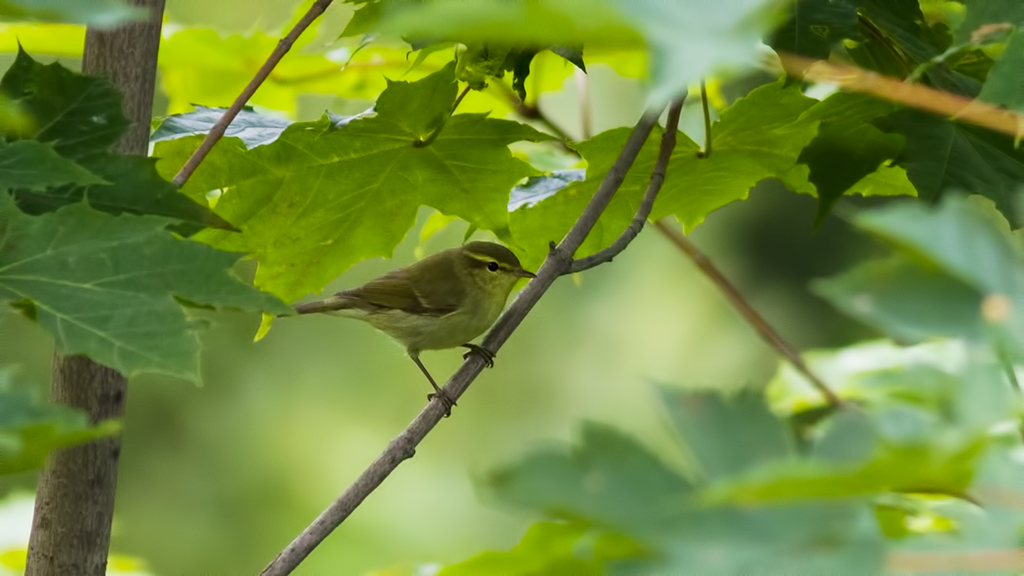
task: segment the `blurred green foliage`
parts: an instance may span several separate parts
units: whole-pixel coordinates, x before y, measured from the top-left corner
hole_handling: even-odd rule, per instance
[[[258,318],[211,308],[285,312],[280,302],[240,284],[236,273],[290,301],[312,291],[349,287],[474,234],[500,238],[534,264],[569,227],[611,165],[642,105],[666,100],[710,73],[711,135],[705,135],[699,101],[691,97],[655,215],[677,218],[778,329],[800,346],[843,346],[807,355],[812,368],[851,404],[836,411],[790,365],[780,367],[715,292],[657,238],[645,233],[615,263],[554,286],[457,411],[302,567],[298,573],[560,574],[918,572],[939,552],[1011,551],[1021,545],[1018,363],[1024,354],[1024,272],[1015,205],[1024,163],[1013,139],[888,103],[777,78],[754,46],[761,37],[776,50],[849,60],[868,69],[1018,108],[1021,11],[1008,3],[856,0],[743,1],[728,11],[700,2],[359,2],[334,6],[256,94],[242,121],[179,194],[155,173],[151,160],[120,158],[106,150],[125,128],[115,92],[106,83],[31,59],[27,53],[61,56],[69,66],[80,53],[82,28],[48,25],[0,25],[0,49],[11,53],[0,102],[0,240],[0,319],[0,366],[21,365],[23,382],[45,383],[53,349],[83,351],[132,375],[114,545],[150,560],[156,574],[256,572],[365,466],[421,405],[415,371],[383,337],[334,318],[281,318],[261,342],[251,342]],[[308,1],[196,7],[171,0],[160,59],[163,121],[153,140],[164,178],[176,172],[224,106],[238,93]],[[8,474],[38,465],[48,449],[113,430],[113,423],[90,429],[79,414],[31,402],[24,386],[0,391],[0,455],[22,454],[0,461],[0,491],[32,487],[32,474]],[[607,246],[633,215],[654,164],[657,130],[582,252]],[[806,290],[810,277],[815,292],[838,309],[896,341],[850,345],[870,331],[844,321]],[[0,565],[16,567],[21,541],[0,548]],[[456,354],[427,357],[436,373],[455,369]],[[203,379],[206,388],[183,387],[159,373]],[[209,322],[200,370],[194,328]],[[582,418],[577,442],[563,445]],[[857,230],[830,215],[835,206]],[[474,88],[459,101],[459,80]],[[851,259],[875,256],[846,272]]]

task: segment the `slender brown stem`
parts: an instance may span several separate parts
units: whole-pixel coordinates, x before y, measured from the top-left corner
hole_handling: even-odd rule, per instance
[[[306,13],[284,38],[280,40],[274,50],[253,78],[213,127],[173,179],[173,183],[180,187],[187,181],[223,135],[230,124],[292,46],[301,34],[334,0],[316,0]]]
[[[572,263],[572,256],[589,233],[621,184],[660,116],[659,110],[646,113],[635,126],[620,154],[574,225],[557,246],[552,242],[549,254],[537,273],[488,333],[481,345],[491,352],[497,352],[556,279],[567,271]],[[421,412],[388,446],[339,498],[326,509],[263,570],[261,576],[281,576],[290,573],[338,526],[405,460],[413,455],[417,446],[445,415],[443,400],[438,394]],[[457,401],[484,368],[486,361],[480,354],[471,354],[443,388],[444,397]]]
[[[711,121],[705,80],[702,77],[700,87],[704,123],[705,139],[704,149],[698,153],[699,157],[705,158],[711,155],[712,147]]]
[[[574,75],[576,83],[580,111],[581,131],[581,135],[584,140],[589,139],[592,135],[592,111],[588,79],[585,73],[581,70],[574,68]]]
[[[625,249],[638,235],[643,228],[653,208],[654,203],[666,177],[667,167],[676,143],[680,113],[685,100],[685,96],[673,102],[670,106],[665,129],[659,150],[659,154],[647,188],[633,219],[620,236],[609,246],[589,256],[573,261],[569,272],[574,273],[581,272],[601,264],[609,262]]]
[[[452,109],[453,114],[456,109],[457,109],[459,105],[470,90],[471,89],[468,84],[460,93],[454,102]]]
[[[704,255],[678,230],[666,220],[662,219],[655,224],[659,231],[685,253],[718,288],[732,305],[750,323],[760,336],[782,356],[788,360],[824,397],[829,404],[838,408],[845,405],[844,401],[810,370],[794,347],[784,340],[778,333],[743,297],[738,291]]]

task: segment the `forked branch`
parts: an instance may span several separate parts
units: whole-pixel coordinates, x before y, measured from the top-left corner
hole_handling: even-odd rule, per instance
[[[636,125],[614,164],[574,225],[557,246],[553,242],[548,256],[537,272],[537,276],[529,282],[483,340],[482,345],[492,352],[497,352],[556,279],[570,270],[573,262],[572,257],[591,230],[621,184],[655,125],[661,110],[647,112]],[[354,511],[368,495],[380,485],[400,463],[413,455],[416,447],[444,416],[446,408],[436,399],[428,404],[403,432],[393,439],[382,453],[335,502],[326,509],[262,571],[262,576],[281,576],[291,573],[305,557]],[[471,355],[443,387],[446,397],[457,400],[481,372],[485,363],[480,355]]]
[[[654,203],[666,177],[667,167],[676,144],[678,127],[681,109],[685,100],[685,96],[672,103],[670,107],[658,157],[647,188],[635,215],[626,229],[611,245],[589,256],[574,261],[568,271],[572,273],[580,272],[610,261],[620,253],[633,241],[643,228],[653,208]]]

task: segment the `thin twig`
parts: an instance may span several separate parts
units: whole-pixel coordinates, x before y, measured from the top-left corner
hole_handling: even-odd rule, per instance
[[[763,339],[794,366],[825,398],[828,403],[834,407],[839,408],[845,405],[844,401],[810,370],[794,347],[784,340],[774,329],[743,297],[737,290],[706,257],[685,236],[666,220],[662,219],[655,224],[660,231],[689,257],[719,289],[731,303],[753,327]]]
[[[622,182],[660,116],[659,111],[646,113],[636,125],[618,157],[585,209],[558,246],[553,243],[548,256],[537,272],[537,276],[529,282],[506,312],[501,316],[482,342],[484,348],[496,353],[556,279],[569,269],[574,254],[593,227]],[[417,446],[445,415],[445,409],[439,398],[429,403],[404,431],[391,441],[384,451],[335,502],[324,511],[263,570],[262,576],[280,576],[291,573],[307,555],[353,512],[368,495],[381,484],[400,463],[413,455]],[[444,388],[444,396],[457,401],[481,372],[486,361],[479,355],[470,355],[461,367],[448,381]]]
[[[316,0],[306,13],[284,38],[280,40],[274,50],[253,78],[213,127],[173,179],[173,183],[180,187],[187,181],[223,135],[230,124],[288,51],[292,48],[294,43],[316,18],[320,16],[333,0]]]
[[[959,95],[885,76],[852,65],[824,62],[790,54],[780,54],[782,66],[788,74],[798,76],[810,81],[834,83],[847,90],[873,95],[880,98],[993,130],[1015,137],[1021,133],[1024,126],[1024,115],[977,100],[973,100]]]
[[[592,135],[592,111],[588,79],[586,73],[574,67],[574,76],[576,83],[580,111],[581,131],[582,139],[589,139]]]
[[[609,246],[589,256],[573,261],[569,272],[574,273],[580,272],[610,261],[624,250],[638,235],[643,228],[652,210],[653,205],[666,177],[667,166],[676,144],[680,113],[686,95],[673,102],[669,110],[664,134],[663,134],[658,157],[647,188],[634,217],[620,236]]]
[[[469,85],[467,85],[458,96],[454,102],[452,109],[453,114],[456,109],[457,109],[459,105],[470,90],[471,89]]]
[[[701,99],[703,111],[705,143],[703,150],[698,153],[698,157],[705,158],[711,155],[712,148],[711,121],[705,80],[702,78],[700,83]]]

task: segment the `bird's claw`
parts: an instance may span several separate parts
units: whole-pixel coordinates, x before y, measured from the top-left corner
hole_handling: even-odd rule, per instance
[[[439,399],[445,411],[445,418],[450,417],[451,415],[451,409],[458,405],[455,401],[446,395],[440,388],[438,391],[427,395],[428,401],[432,401],[436,398]]]
[[[463,355],[464,360],[469,358],[470,355],[475,354],[483,358],[483,359],[487,368],[493,368],[496,354],[481,346],[467,343],[461,346],[469,349],[470,350]]]

